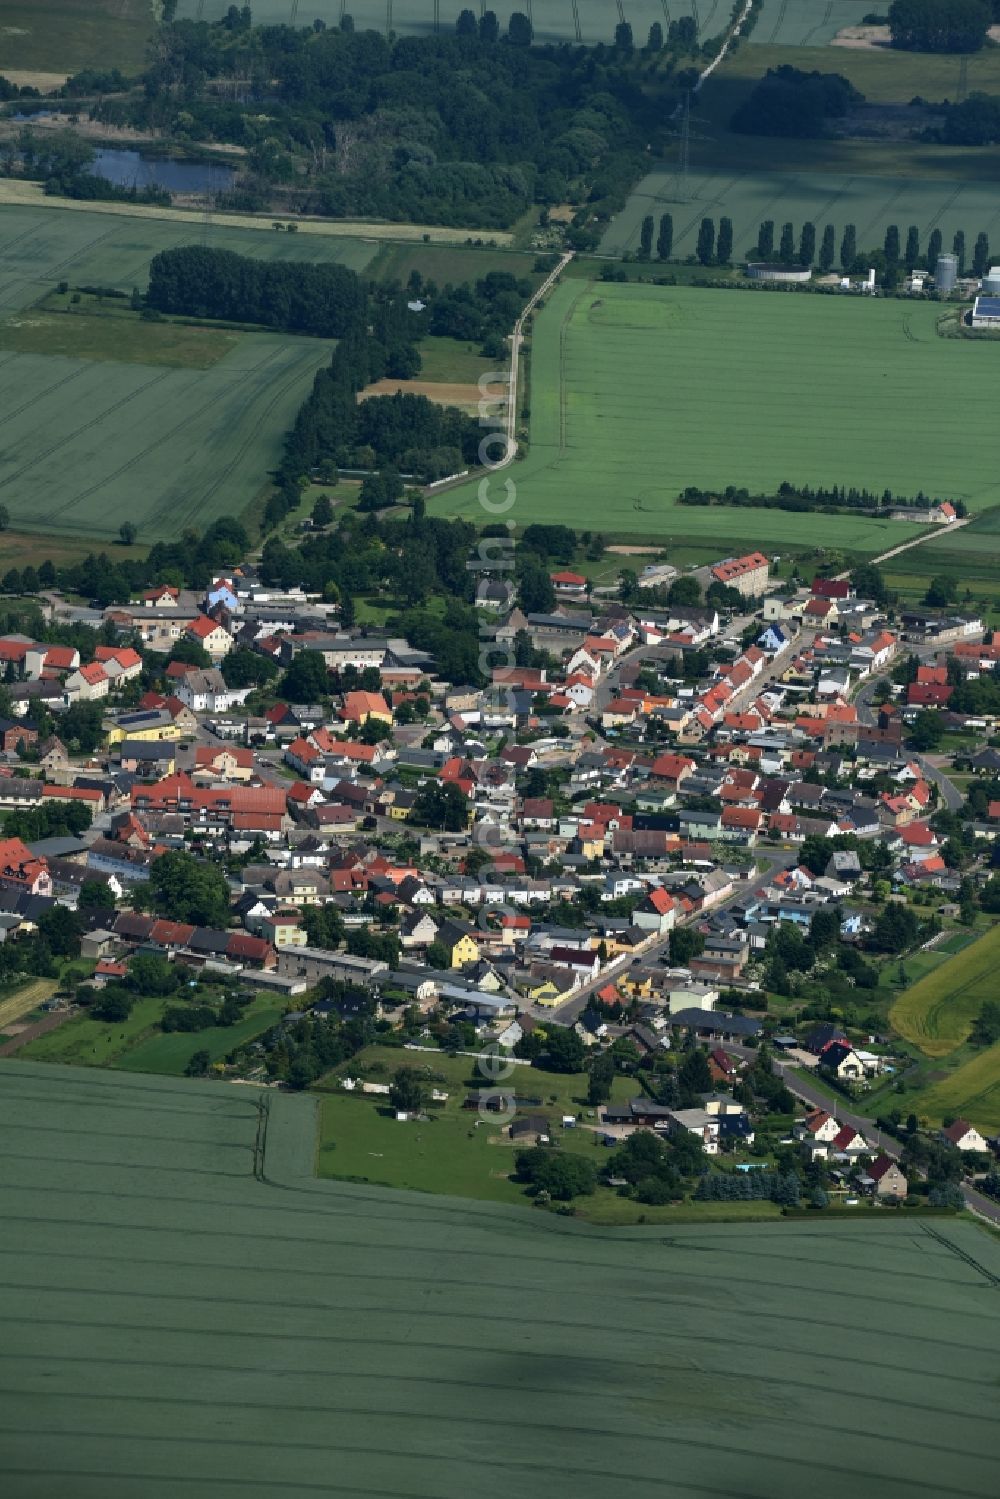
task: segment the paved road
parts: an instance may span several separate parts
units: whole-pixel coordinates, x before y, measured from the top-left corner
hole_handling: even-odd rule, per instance
[[[853,1127],[880,1150],[893,1159],[898,1160],[902,1152],[901,1142],[879,1130],[870,1118],[857,1114],[842,1106],[841,1101],[833,1101],[828,1094],[796,1073],[794,1064],[783,1061],[776,1057],[772,1065],[775,1072],[781,1076],[790,1092],[812,1107],[819,1107],[830,1111],[838,1120]],[[966,1181],[962,1183],[963,1196],[969,1209],[996,1226],[1000,1226],[1000,1203],[987,1197]],[[726,1043],[726,1050],[752,1061],[756,1053],[735,1043]]]

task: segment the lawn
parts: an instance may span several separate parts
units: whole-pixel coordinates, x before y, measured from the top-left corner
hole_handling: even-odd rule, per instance
[[[904,992],[893,1005],[888,1018],[895,1030],[927,1056],[938,1058],[947,1056],[966,1040],[984,1002],[996,995],[996,975],[1000,959],[1000,926],[994,926],[988,934],[956,954]]]
[[[153,1028],[162,1011],[163,1000],[158,998],[140,998],[135,1004],[127,1020],[113,1024],[89,1018],[83,1014],[71,1018],[53,1031],[30,1042],[18,1054],[19,1058],[30,1061],[70,1064],[89,1067],[105,1067],[113,1065],[142,1037]]]
[[[916,1107],[921,1117],[939,1124],[946,1114],[967,1119],[988,1135],[1000,1131],[1000,1042],[992,1047],[977,1053],[943,1079],[933,1084],[916,1096]],[[991,995],[996,993],[995,983],[991,988]]]
[[[489,499],[504,506],[503,483],[516,485],[515,504],[500,513],[517,522],[546,521],[664,539],[711,541],[725,554],[748,548],[828,547],[872,554],[915,537],[919,528],[865,517],[678,506],[676,497],[688,485],[774,489],[783,481],[888,487],[898,494],[962,495],[973,508],[995,504],[998,496],[988,443],[970,441],[969,433],[989,429],[992,418],[991,379],[1000,350],[936,338],[934,306],[883,301],[633,285],[587,284],[570,280],[557,287],[533,328],[530,446],[526,458],[494,479]],[[487,518],[473,484],[440,494],[431,504],[439,514]]]
[[[0,1066],[4,1243],[0,1330],[5,1380],[0,1482],[9,1494],[87,1499],[211,1499],[228,1490],[251,1499],[297,1499],[308,1493],[450,1499],[516,1493],[520,1499],[605,1499],[610,1489],[637,1499],[767,1499],[808,1491],[812,1499],[993,1499],[997,1475],[986,1413],[994,1400],[1000,1304],[984,1272],[1000,1273],[1000,1244],[971,1222],[943,1219],[928,1227],[885,1211],[856,1218],[598,1228],[537,1211],[313,1179],[314,1100],[273,1092],[262,1181],[251,1176],[257,1089],[9,1062]]]
[[[213,1063],[222,1060],[232,1051],[273,1027],[285,1012],[281,1001],[272,994],[261,992],[245,1010],[243,1020],[230,1027],[214,1027],[195,1033],[159,1033],[142,1040],[114,1063],[123,1070],[181,1076],[193,1055],[198,1051],[207,1050]]]
[[[0,317],[0,350],[20,354],[51,355],[74,359],[163,366],[187,369],[208,369],[235,349],[241,335],[232,331],[192,326],[176,322],[144,322],[137,312],[124,315],[76,314],[68,305],[65,311],[54,312],[31,309]]]
[[[502,1083],[477,1075],[475,1058],[372,1046],[323,1080],[318,1171],[323,1176],[497,1202],[525,1204],[524,1188],[508,1179],[514,1168],[516,1148],[509,1140],[503,1121],[480,1121],[478,1113],[461,1107],[469,1087],[507,1086],[525,1099],[518,1112],[544,1113],[551,1121],[553,1134],[562,1148],[587,1155],[600,1167],[608,1154],[588,1128],[563,1129],[559,1121],[564,1113],[597,1118],[586,1105],[587,1079],[585,1074],[558,1075],[520,1065]],[[450,1093],[444,1106],[428,1105],[429,1123],[414,1124],[397,1122],[384,1096],[374,1098],[342,1092],[338,1083],[345,1075],[388,1084],[400,1066],[423,1072],[428,1084]],[[578,1213],[591,1221],[636,1222],[643,1208],[602,1187],[593,1197],[577,1203]],[[617,1077],[612,1097],[622,1102],[639,1091],[634,1081]]]
[[[134,75],[144,67],[146,48],[154,32],[154,6],[150,0],[4,0],[0,10],[0,72],[27,71],[66,75],[87,68],[117,68]]]

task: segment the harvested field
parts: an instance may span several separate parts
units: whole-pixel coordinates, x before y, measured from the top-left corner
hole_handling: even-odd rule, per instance
[[[465,409],[476,409],[481,398],[479,388],[477,384],[447,383],[419,380],[404,380],[382,379],[359,393],[358,399],[363,400],[374,396],[402,394],[422,395],[439,404],[456,406]]]
[[[48,93],[61,87],[66,81],[69,75],[65,72],[49,72],[27,69],[13,69],[5,66],[4,75],[16,87],[36,87],[40,93]]]
[[[315,1104],[309,1097],[274,1094],[260,1181],[252,1175],[257,1090],[9,1063],[0,1068],[0,1106],[5,1124],[2,1352],[5,1391],[0,1476],[16,1499],[216,1499],[220,1492],[298,1499],[315,1492],[417,1499],[607,1497],[609,1484],[639,1499],[767,1499],[808,1491],[812,1499],[993,1499],[996,1472],[989,1424],[1000,1322],[1000,1245],[970,1223],[939,1218],[932,1228],[888,1211],[850,1222],[832,1220],[600,1230],[529,1210],[314,1180]]]
[[[937,1058],[949,1055],[965,1041],[985,1001],[996,996],[996,972],[1000,964],[1000,926],[996,926],[978,941],[972,943],[901,994],[892,1007],[889,1018],[894,1029],[929,1057]]]
[[[36,978],[23,985],[14,993],[0,1001],[0,1031],[11,1034],[11,1025],[20,1020],[53,994],[57,987],[55,980]]]
[[[678,495],[689,485],[723,490],[728,484],[773,493],[781,483],[857,485],[897,493],[963,496],[974,510],[1000,503],[988,444],[969,442],[969,431],[988,430],[992,417],[990,385],[998,348],[937,338],[934,304],[566,281],[550,296],[532,331],[530,447],[524,459],[494,478],[499,491],[507,479],[517,484],[516,522],[549,521],[667,540],[716,539],[723,554],[755,548],[834,547],[875,555],[918,537],[921,528],[862,515],[678,505]],[[467,484],[433,500],[436,513],[482,517],[477,487]]]

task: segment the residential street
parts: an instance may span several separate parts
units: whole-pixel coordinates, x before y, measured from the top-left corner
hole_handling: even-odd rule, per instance
[[[645,965],[656,962],[669,945],[669,933],[657,939],[645,949],[637,961],[632,954],[626,954],[606,966],[597,978],[585,984],[560,1006],[554,1009],[538,1005],[530,1006],[530,1013],[540,1021],[566,1026],[574,1024],[586,1006],[593,993],[615,979],[633,962],[638,961]],[[762,871],[755,869],[736,884],[732,894],[712,910],[723,911],[742,898],[759,883],[768,883],[777,869],[790,867],[793,862],[784,850],[754,849],[755,858],[769,867]]]
[[[892,1159],[898,1159],[903,1151],[899,1141],[876,1128],[871,1119],[851,1111],[797,1073],[794,1064],[785,1062],[775,1057],[772,1069],[781,1076],[790,1092],[810,1106],[826,1109],[844,1124],[850,1125]],[[995,1225],[1000,1226],[1000,1203],[983,1195],[967,1182],[962,1182],[962,1190],[968,1208]],[[725,1049],[746,1060],[752,1060],[755,1055],[753,1050],[729,1041]]]
[[[926,756],[912,751],[908,757],[917,763],[928,781],[932,782],[937,788],[943,804],[948,810],[956,811],[963,805],[963,796],[944,772],[930,762]],[[876,716],[872,708],[875,686],[880,677],[866,681],[854,699],[860,722],[867,725],[876,723]]]

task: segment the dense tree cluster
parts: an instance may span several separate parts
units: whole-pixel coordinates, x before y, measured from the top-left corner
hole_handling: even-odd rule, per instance
[[[272,261],[245,256],[224,249],[193,245],[160,252],[150,262],[147,304],[160,312],[259,324],[292,332],[337,338],[358,327],[365,315],[367,301],[365,285],[356,273],[340,264]]]
[[[391,351],[384,343],[359,331],[340,341],[328,368],[321,369],[286,441],[286,450],[280,473],[281,491],[268,518],[273,522],[297,500],[300,480],[329,466],[368,469],[392,468],[426,482],[434,481],[476,461],[481,434],[477,422],[455,407],[441,407],[423,396],[403,392],[390,396],[373,396],[359,403],[355,396],[369,384],[392,372]]]
[[[938,137],[946,144],[976,146],[996,143],[1000,138],[1000,96],[975,91],[961,102],[954,104],[947,102],[943,105],[944,117]]]
[[[925,52],[972,53],[984,47],[993,17],[991,5],[985,0],[893,0],[888,15],[893,47]]]
[[[852,107],[863,102],[863,97],[844,76],[837,73],[805,72],[788,64],[784,64],[767,72],[733,114],[730,128],[741,133],[780,137],[811,138],[823,136],[827,120],[844,117]]]
[[[700,1174],[706,1167],[701,1145],[694,1136],[685,1131],[664,1138],[644,1130],[635,1133],[612,1155],[608,1164],[609,1174],[625,1179],[628,1195],[650,1205],[662,1205],[681,1197],[688,1179]]]
[[[305,1089],[325,1072],[352,1057],[375,1037],[375,1023],[370,1013],[344,1022],[335,1013],[325,1018],[304,1016],[290,1023],[282,1022],[260,1040],[264,1064],[269,1078],[282,1082],[292,1089]]]
[[[667,76],[646,75],[631,43],[591,49],[532,46],[532,22],[521,12],[511,16],[505,36],[490,11],[480,18],[470,13],[472,23],[432,36],[389,36],[347,27],[231,26],[182,19],[164,29],[140,91],[96,102],[93,109],[104,122],[153,129],[179,138],[231,143],[246,149],[246,166],[232,200],[237,206],[265,206],[275,189],[290,195],[296,207],[328,216],[352,216],[506,227],[533,203],[588,202],[601,214],[615,212],[643,167],[643,151],[665,131]]]
[[[158,911],[170,919],[207,927],[226,928],[230,914],[229,889],[224,872],[218,866],[184,851],[169,851],[155,860],[151,867],[150,884]]]
[[[710,1172],[701,1178],[694,1196],[695,1201],[771,1201],[782,1206],[799,1207],[801,1186],[798,1176],[793,1172],[783,1172],[764,1169],[756,1169],[748,1172]]]
[[[517,1153],[516,1164],[518,1178],[527,1183],[534,1195],[545,1193],[555,1201],[567,1201],[575,1197],[593,1193],[597,1184],[595,1166],[584,1157],[543,1146]]]

